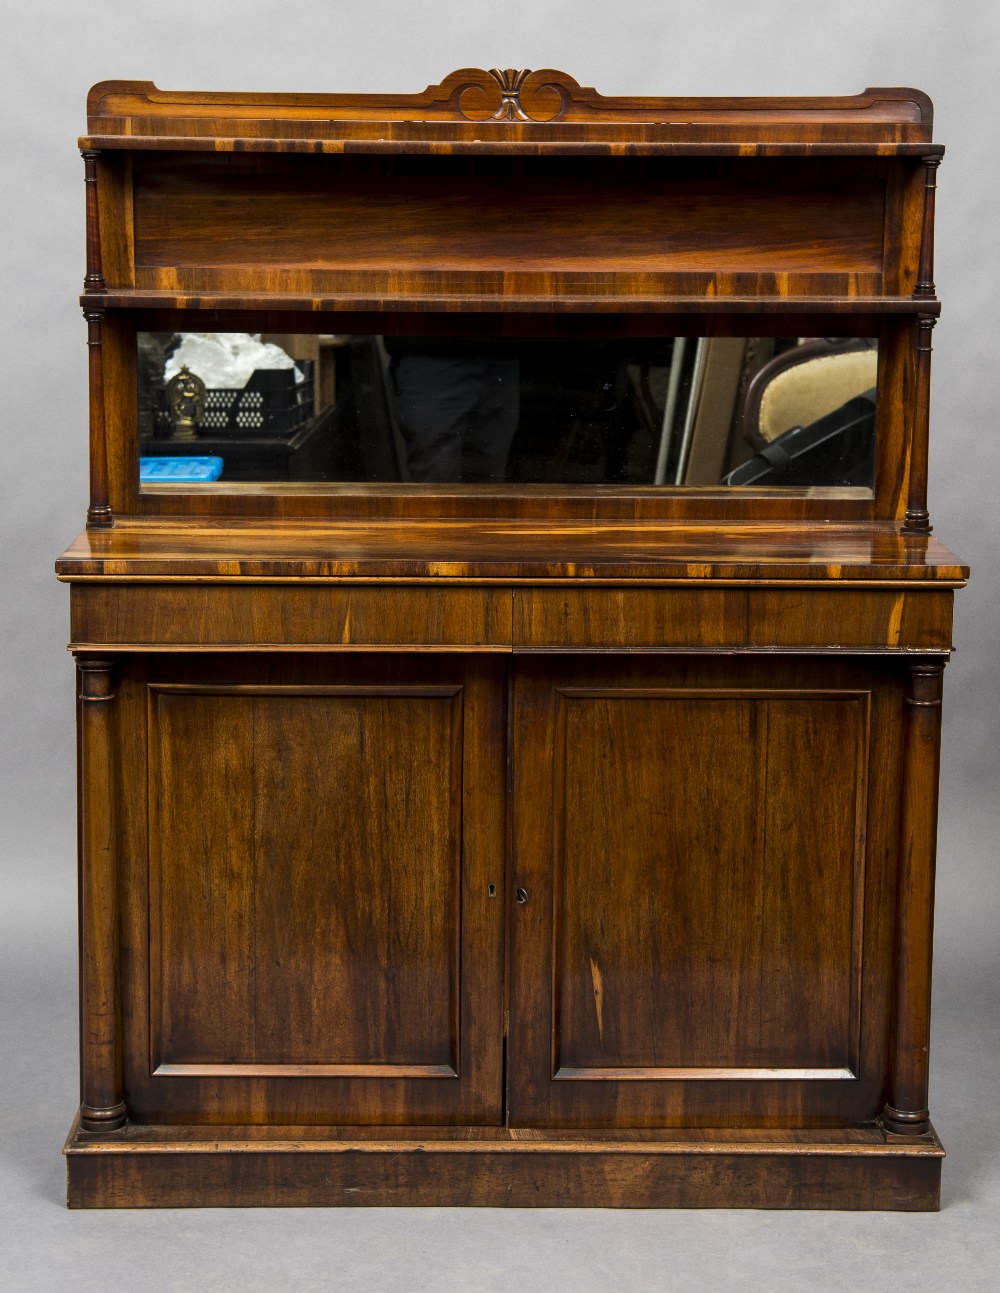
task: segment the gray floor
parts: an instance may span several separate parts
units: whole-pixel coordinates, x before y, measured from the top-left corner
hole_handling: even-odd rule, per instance
[[[70,848],[56,879],[49,860],[9,859],[7,894],[0,920],[0,1065],[2,1153],[0,1164],[0,1287],[19,1290],[266,1290],[623,1290],[994,1290],[1000,1287],[1000,1124],[995,1084],[1000,1045],[996,879],[988,821],[952,802],[942,824],[931,1113],[947,1148],[943,1211],[937,1215],[823,1213],[414,1210],[308,1210],[73,1213],[66,1211],[60,1146],[75,1103],[75,913]]]

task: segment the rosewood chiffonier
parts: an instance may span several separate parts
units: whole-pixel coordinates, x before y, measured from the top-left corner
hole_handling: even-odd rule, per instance
[[[82,1097],[67,1147],[70,1206],[442,1204],[936,1209],[943,1152],[926,1107],[941,680],[951,647],[952,599],[968,570],[930,534],[927,484],[934,194],[939,159],[927,96],[909,88],[812,98],[605,98],[562,73],[465,69],[414,95],[174,93],[144,82],[102,82],[89,93],[85,159],[91,494],[86,529],[61,558],[78,679]]]

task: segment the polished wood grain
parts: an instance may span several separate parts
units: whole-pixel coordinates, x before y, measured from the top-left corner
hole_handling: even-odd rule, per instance
[[[934,230],[936,187],[936,174],[942,158],[935,156],[925,157],[924,203],[922,220],[919,277],[913,294],[920,298],[933,298],[937,295],[934,280]]]
[[[119,931],[119,891],[114,762],[111,710],[115,697],[114,666],[108,659],[84,658],[78,661],[79,775],[81,785],[79,843],[81,948],[80,973],[81,1055],[81,1129],[86,1132],[113,1130],[124,1125],[127,1111],[122,1096],[122,1059],[120,1002]]]
[[[909,667],[903,752],[903,795],[900,819],[899,866],[897,896],[896,994],[892,1065],[883,1124],[888,1130],[902,1134],[923,1134],[929,1127],[928,1095],[932,949],[937,822],[937,786],[939,778],[943,661],[916,661]]]
[[[931,1211],[940,1207],[941,1146],[933,1133],[918,1141],[889,1143],[877,1129],[829,1133],[820,1128],[799,1140],[792,1131],[775,1140],[749,1130],[736,1139],[718,1131],[677,1133],[662,1141],[648,1135],[634,1143],[606,1131],[577,1142],[572,1132],[554,1131],[530,1140],[530,1133],[502,1130],[495,1138],[475,1128],[475,1137],[442,1140],[425,1130],[391,1141],[365,1141],[351,1128],[352,1140],[311,1139],[304,1128],[295,1140],[262,1142],[247,1138],[245,1129],[214,1129],[210,1148],[200,1138],[201,1128],[146,1128],[123,1144],[85,1143],[72,1135],[66,1147],[72,1207],[365,1206],[399,1204],[501,1207],[729,1207]]]
[[[581,581],[544,587],[522,584],[515,587],[381,582],[375,585],[346,582],[312,587],[285,579],[265,585],[174,581],[138,584],[98,581],[74,584],[71,595],[73,650],[185,651],[254,650],[468,652],[628,650],[670,652],[809,650],[824,653],[890,653],[950,651],[953,594],[930,583],[880,589],[878,585],[825,587],[771,585],[747,588],[727,581],[713,589],[706,580],[693,589],[678,582],[632,587],[580,586]]]
[[[113,516],[109,501],[110,488],[107,431],[105,412],[103,331],[105,311],[88,303],[83,310],[89,332],[87,337],[90,411],[89,419],[90,433],[90,502],[87,512],[87,526],[99,528],[112,526]]]
[[[897,88],[838,98],[724,99],[605,97],[560,72],[463,69],[414,96],[166,93],[147,82],[103,82],[90,93],[85,153],[91,493],[88,527],[56,564],[71,589],[72,644],[79,666],[82,1106],[66,1147],[71,1207],[378,1204],[936,1209],[943,1152],[928,1119],[928,1048],[941,673],[952,646],[952,602],[969,569],[929,533],[928,470],[935,180],[941,155],[926,94]],[[870,337],[879,341],[874,487],[767,490],[293,483],[139,488],[137,333],[191,330],[495,338]]]
[[[134,174],[136,288],[141,291],[312,293],[345,296],[377,293],[389,299],[411,294],[517,298],[524,293],[564,298],[575,288],[593,296],[879,296],[882,287],[885,178],[874,168],[866,176],[862,163],[763,163],[769,174],[748,173],[744,162],[676,162],[666,177],[662,168],[595,160],[589,168],[590,195],[581,203],[579,166],[524,158],[495,162],[479,174],[437,157],[402,167],[393,162],[293,158],[256,161],[233,156],[179,155],[175,163],[137,157]],[[256,220],[248,226],[244,215],[252,205]]]
[[[500,582],[541,581],[662,581],[804,584],[883,584],[956,586],[968,579],[968,567],[932,536],[903,534],[895,526],[801,526],[777,523],[720,524],[617,523],[608,519],[576,524],[557,520],[396,522],[325,524],[263,522],[247,526],[174,519],[156,523],[118,523],[112,530],[81,533],[56,563],[58,577],[75,584],[92,579],[106,582],[174,579],[191,582],[395,580]]]
[[[461,830],[461,690],[451,687],[174,688],[168,685],[151,689],[151,933],[153,1073],[260,1076],[299,1073],[457,1078],[459,1037]]]
[[[426,137],[446,127],[488,140],[493,133],[505,139],[544,137],[550,130],[564,137],[602,128],[619,147],[637,137],[685,138],[695,129],[703,142],[731,141],[745,146],[761,139],[799,143],[862,142],[891,144],[930,141],[934,113],[928,95],[914,89],[876,88],[855,96],[774,98],[768,99],[602,96],[561,71],[463,68],[419,94],[237,94],[170,92],[144,81],[102,81],[88,95],[88,129],[95,135],[128,136],[130,148],[138,137],[181,136],[191,145],[213,146],[216,138],[281,140],[379,136],[397,146],[401,139]]]
[[[913,405],[913,430],[909,470],[909,492],[905,517],[905,527],[908,532],[927,533],[931,528],[927,505],[930,413],[930,373],[932,346],[932,331],[936,321],[933,316],[920,314],[915,321],[915,385]]]
[[[333,589],[296,583],[277,586],[234,582],[223,587],[216,584],[104,584],[73,588],[74,645],[101,640],[130,649],[239,650],[290,647],[345,651],[433,650],[510,651],[512,642],[510,590],[472,587],[352,585]]]
[[[863,875],[868,713],[866,693],[625,688],[561,688],[557,716],[554,902],[552,1080],[609,1081],[687,1079],[790,1080],[856,1078],[859,1005],[856,996]]]
[[[86,221],[86,272],[84,280],[84,292],[103,290],[106,286],[102,265],[102,253],[98,194],[97,189],[97,160],[100,153],[92,149],[83,149],[82,154],[85,165]]]
[[[882,596],[840,585],[806,593],[771,589],[748,595],[748,642],[759,648],[788,649],[823,647],[842,651],[877,649],[950,651],[952,645],[951,618],[953,598],[950,594],[913,597],[901,592]]]
[[[504,709],[501,671],[484,658],[425,661],[252,657],[241,665],[223,660],[133,662],[124,672],[118,697],[121,773],[129,803],[148,805],[124,844],[131,863],[122,883],[122,920],[131,955],[121,970],[129,1115],[137,1122],[195,1121],[312,1124],[496,1124],[502,1121],[504,884]]]
[[[97,194],[99,218],[99,243],[101,270],[104,282],[101,300],[106,300],[107,290],[135,290],[134,204],[133,155],[131,151],[109,152],[102,149],[96,153]],[[93,296],[95,289],[91,288],[85,295]]]
[[[909,596],[904,592],[885,593],[872,589],[751,588],[728,587],[723,589],[586,588],[568,587],[519,589],[514,592],[514,637],[515,649],[688,651],[735,650],[887,651],[951,649],[951,594]]]
[[[346,126],[333,122],[324,137],[306,134],[283,138],[216,135],[209,146],[204,135],[148,135],[97,134],[80,137],[79,144],[110,157],[117,152],[198,152],[327,156],[420,156],[490,157],[510,155],[514,143],[521,155],[544,157],[692,157],[819,158],[853,156],[881,158],[916,158],[944,154],[944,146],[920,142],[879,142],[867,137],[854,141],[775,141],[772,130],[757,132],[764,137],[752,142],[740,142],[728,131],[706,128],[698,141],[670,126],[637,126],[612,133],[598,125],[537,124],[525,131],[516,123],[450,123],[427,130],[414,129],[415,123],[355,123]]]
[[[663,335],[689,335],[700,330],[722,335],[746,332],[748,315],[760,334],[796,332],[786,320],[796,320],[803,333],[839,334],[849,327],[870,336],[882,316],[940,312],[941,302],[873,292],[860,299],[828,291],[824,294],[774,295],[774,280],[763,280],[745,294],[717,296],[708,289],[725,285],[727,280],[705,277],[697,281],[704,290],[697,296],[613,290],[623,284],[604,282],[600,293],[592,291],[585,276],[537,274],[519,276],[517,294],[503,295],[504,277],[486,274],[477,276],[471,292],[468,279],[411,281],[406,296],[394,291],[387,279],[376,292],[367,276],[361,289],[323,293],[310,290],[271,292],[109,288],[93,295],[94,301],[110,309],[154,311],[209,311],[233,316],[253,311],[258,317],[273,314],[273,331],[308,330],[288,315],[303,315],[316,331],[316,315],[336,314],[339,332],[379,330],[370,320],[365,327],[350,327],[349,318],[356,313],[409,316],[428,313],[453,333],[457,325],[452,315],[489,315],[494,320],[508,316],[513,327],[530,318],[532,328],[550,336],[554,317],[564,331],[599,314],[608,316],[611,332],[639,335],[658,322]],[[816,321],[826,316],[836,321],[825,328]],[[226,325],[234,331],[239,319]]]
[[[895,672],[829,662],[748,659],[741,663],[582,658],[520,661],[514,696],[514,883],[528,898],[513,905],[509,1119],[514,1126],[798,1126],[871,1123],[881,1111],[893,986],[883,959],[893,940],[892,868],[900,778],[891,756],[903,723],[903,688]]]

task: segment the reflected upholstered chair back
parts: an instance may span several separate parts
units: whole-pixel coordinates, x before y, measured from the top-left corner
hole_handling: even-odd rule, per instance
[[[809,425],[877,384],[877,345],[874,339],[851,339],[846,341],[823,339],[811,340],[778,355],[763,366],[750,383],[744,405],[741,430],[746,439],[757,452],[791,427]]]

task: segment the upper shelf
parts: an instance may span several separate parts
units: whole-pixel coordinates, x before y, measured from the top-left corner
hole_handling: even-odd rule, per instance
[[[87,303],[96,308],[382,312],[873,315],[938,312],[929,263],[933,174],[941,149],[931,143],[932,107],[926,95],[911,89],[874,89],[842,98],[605,98],[560,72],[464,69],[416,95],[247,95],[162,92],[145,82],[104,82],[91,90],[85,153],[90,180]]]
[[[579,291],[563,279],[546,292],[521,291],[511,276],[500,276],[500,283],[491,283],[486,275],[470,278],[450,291],[445,284],[405,294],[386,281],[373,283],[366,292],[351,289],[329,292],[290,291],[154,290],[124,288],[88,291],[79,298],[84,308],[151,310],[213,311],[222,318],[251,311],[258,319],[265,310],[297,316],[296,330],[309,331],[308,316],[333,312],[358,315],[391,313],[560,315],[709,316],[757,317],[773,316],[843,316],[853,319],[859,335],[876,328],[876,318],[886,315],[941,315],[941,301],[936,297],[839,295],[719,294],[717,276],[706,281],[706,290],[700,295],[676,295],[667,289],[641,294],[619,287],[609,275],[607,290],[598,292]],[[738,336],[749,325],[732,325]],[[240,330],[239,319],[232,319],[230,327]]]
[[[908,88],[874,88],[850,97],[715,98],[603,96],[558,70],[469,69],[454,71],[439,84],[411,95],[235,94],[160,91],[152,82],[109,81],[93,86],[88,99],[88,134],[80,140],[84,149],[341,153],[345,152],[663,155],[706,154],[769,156],[813,154],[939,155],[943,148],[931,144],[933,109],[927,94]]]

